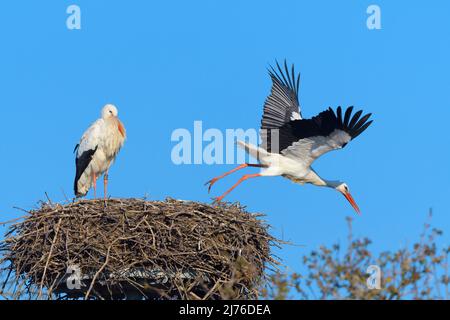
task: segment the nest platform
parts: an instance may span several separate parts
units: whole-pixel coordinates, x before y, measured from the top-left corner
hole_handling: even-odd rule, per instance
[[[277,266],[278,262],[271,254],[271,246],[278,246],[279,242],[269,234],[267,225],[260,214],[251,214],[238,204],[214,206],[196,202],[168,199],[164,201],[150,201],[138,199],[111,199],[106,201],[100,200],[83,200],[66,204],[42,203],[37,210],[27,211],[27,215],[10,224],[4,239],[0,243],[0,294],[4,297],[14,299],[216,299],[255,299],[266,270]]]

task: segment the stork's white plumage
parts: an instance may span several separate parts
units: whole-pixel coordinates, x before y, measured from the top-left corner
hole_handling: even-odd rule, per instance
[[[347,108],[343,117],[341,107],[338,107],[336,113],[330,108],[311,119],[302,119],[298,98],[300,75],[296,77],[293,65],[290,73],[285,61],[284,72],[277,62],[278,73],[273,67],[268,71],[273,83],[271,93],[265,102],[261,128],[261,135],[262,143],[259,147],[238,140],[238,145],[243,148],[252,156],[258,160],[260,164],[251,164],[245,163],[226,173],[209,181],[209,190],[216,181],[238,170],[248,167],[261,167],[260,173],[244,175],[240,180],[221,196],[215,199],[219,203],[223,198],[242,182],[250,178],[264,176],[282,176],[296,183],[308,183],[318,186],[330,187],[343,194],[357,212],[361,212],[349,191],[348,185],[342,182],[323,179],[314,171],[311,165],[318,157],[330,151],[343,148],[353,139],[363,132],[373,122],[368,120],[371,114],[361,116],[363,111],[358,111],[352,116],[353,107]]]
[[[94,197],[96,197],[96,182],[99,177],[104,174],[104,197],[107,198],[107,194],[108,172],[110,167],[124,143],[126,136],[126,132],[124,126],[118,118],[118,110],[114,105],[108,104],[103,107],[101,114],[101,118],[96,121],[86,130],[81,139],[79,144],[75,147],[76,157],[76,173],[74,185],[74,192],[77,197],[82,197],[86,195],[91,187],[94,186]]]

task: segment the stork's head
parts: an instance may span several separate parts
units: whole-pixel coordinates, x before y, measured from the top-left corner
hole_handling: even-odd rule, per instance
[[[108,104],[104,106],[101,113],[103,119],[107,119],[109,118],[116,117],[118,116],[118,112],[117,108],[113,105],[112,104]]]
[[[360,210],[358,206],[352,196],[351,196],[349,188],[347,184],[345,183],[341,183],[334,188],[341,193],[345,197],[355,210],[358,214],[360,214]]]

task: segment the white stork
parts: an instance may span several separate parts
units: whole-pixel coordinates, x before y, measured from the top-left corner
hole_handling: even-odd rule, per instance
[[[99,177],[104,174],[104,198],[106,201],[107,195],[108,173],[110,167],[124,143],[126,136],[126,132],[122,123],[118,118],[118,110],[114,105],[108,104],[103,107],[101,114],[101,118],[96,121],[86,130],[81,139],[79,144],[76,145],[74,152],[76,152],[76,174],[74,184],[74,192],[77,197],[82,197],[86,195],[93,185],[94,191],[94,199],[96,196],[96,182]]]
[[[347,108],[343,117],[341,107],[338,107],[336,114],[331,108],[310,119],[303,119],[300,110],[298,98],[300,75],[295,76],[294,65],[290,74],[286,62],[284,64],[285,74],[277,62],[278,73],[272,66],[268,72],[273,82],[271,93],[265,102],[261,128],[261,135],[262,143],[259,147],[242,141],[237,141],[238,145],[246,150],[249,154],[257,159],[260,164],[251,164],[245,163],[226,173],[207,182],[210,191],[213,184],[222,178],[238,170],[248,167],[261,167],[260,173],[244,175],[240,180],[214,202],[219,202],[236,187],[246,179],[263,176],[282,176],[296,183],[308,183],[318,186],[333,188],[345,196],[357,213],[361,212],[350,193],[349,188],[346,183],[324,179],[315,172],[311,165],[318,157],[330,151],[342,148],[368,128],[372,121],[367,122],[371,114],[361,117],[362,111],[358,111],[352,116],[353,107]]]

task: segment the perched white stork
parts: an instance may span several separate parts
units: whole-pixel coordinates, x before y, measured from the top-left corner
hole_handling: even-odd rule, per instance
[[[96,196],[96,182],[99,177],[104,174],[104,197],[106,201],[107,195],[108,172],[110,167],[124,143],[126,136],[126,132],[122,123],[118,118],[118,110],[114,105],[108,104],[103,107],[101,114],[101,118],[96,121],[86,130],[81,139],[79,144],[76,145],[74,152],[76,152],[76,174],[74,184],[74,192],[77,197],[82,197],[86,195],[91,187],[94,186],[94,199]]]
[[[300,110],[298,98],[300,75],[296,77],[293,65],[290,74],[286,62],[284,63],[285,74],[277,62],[278,73],[272,66],[268,71],[273,83],[271,93],[265,102],[261,128],[261,135],[262,143],[259,147],[238,140],[238,145],[246,150],[249,154],[257,159],[260,164],[251,164],[245,163],[226,173],[207,182],[210,191],[213,184],[222,178],[238,170],[248,167],[261,167],[260,173],[244,175],[238,182],[214,201],[219,202],[236,187],[246,179],[263,176],[282,176],[296,183],[308,183],[318,186],[333,188],[345,196],[357,213],[361,212],[350,193],[349,188],[346,183],[324,179],[315,172],[311,165],[318,157],[330,151],[342,148],[368,128],[372,121],[367,122],[371,114],[361,117],[362,111],[358,111],[352,116],[353,107],[347,108],[343,117],[341,107],[338,107],[336,113],[330,108],[311,119],[303,119]]]

